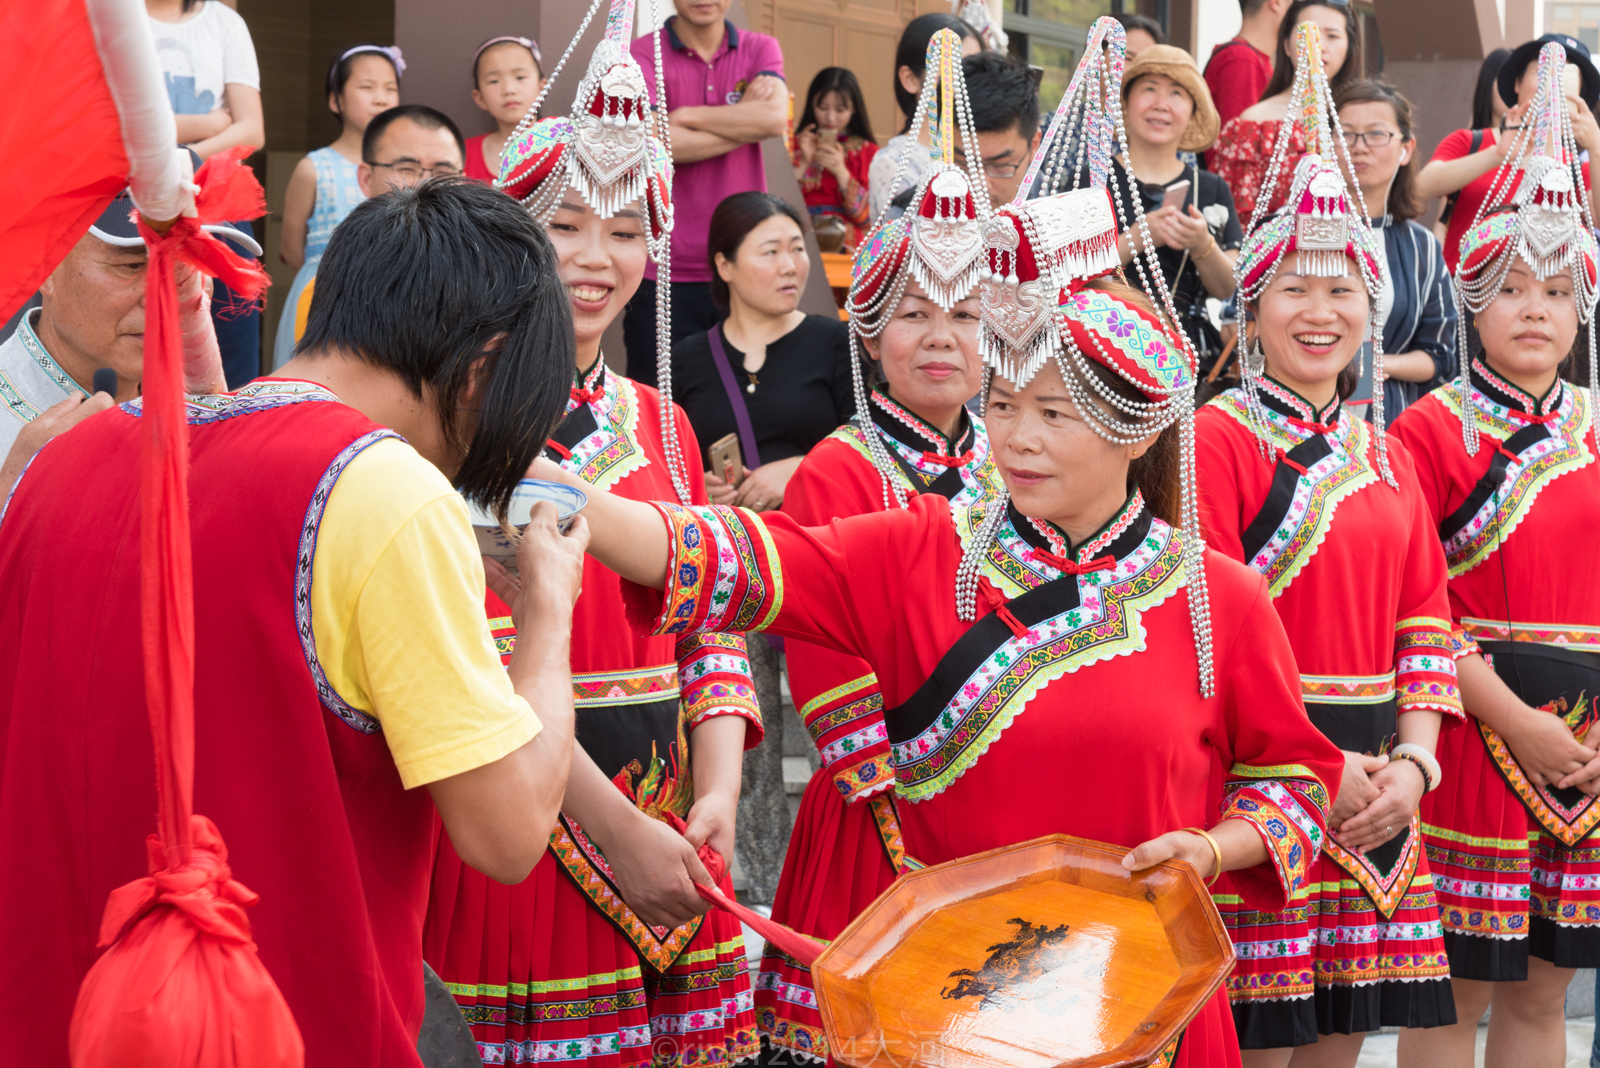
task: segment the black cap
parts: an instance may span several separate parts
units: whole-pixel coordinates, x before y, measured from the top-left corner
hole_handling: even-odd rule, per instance
[[[135,209],[129,190],[124,189],[89,227],[89,233],[105,243],[123,247],[141,246],[145,243],[130,215]],[[221,224],[203,224],[202,229],[217,236],[232,241],[259,258],[263,251],[252,235],[225,223]]]
[[[1509,108],[1517,103],[1516,85],[1530,62],[1536,61],[1540,51],[1546,43],[1560,44],[1567,52],[1567,62],[1576,65],[1580,73],[1579,96],[1591,110],[1600,102],[1600,71],[1595,67],[1589,48],[1575,38],[1560,34],[1545,34],[1539,38],[1526,42],[1514,49],[1500,70],[1497,80],[1499,95]]]

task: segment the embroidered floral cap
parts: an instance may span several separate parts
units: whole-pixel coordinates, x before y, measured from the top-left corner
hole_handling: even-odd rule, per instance
[[[541,224],[548,224],[569,187],[577,191],[600,218],[608,218],[637,203],[645,217],[646,248],[656,265],[656,315],[657,375],[663,448],[669,474],[681,502],[689,503],[688,462],[679,443],[671,393],[670,236],[673,225],[671,152],[664,107],[652,100],[648,82],[630,50],[635,0],[610,0],[605,31],[578,86],[571,115],[537,119],[539,107],[605,0],[593,0],[576,34],[503,149],[495,186],[522,202]],[[662,86],[660,30],[655,35],[656,86]]]
[[[1294,210],[1283,210],[1255,230],[1246,240],[1237,261],[1236,280],[1244,299],[1254,299],[1267,287],[1286,257],[1297,252],[1300,274],[1337,278],[1348,272],[1347,261],[1354,260],[1371,297],[1376,299],[1384,289],[1385,259],[1363,210],[1356,207],[1338,162],[1317,153],[1307,153],[1297,164],[1289,198]]]
[[[1194,376],[1184,350],[1161,320],[1143,308],[1117,294],[1080,286],[1074,291],[1062,291],[1057,316],[1062,332],[1070,337],[1070,346],[1110,369],[1142,392],[1153,403],[1160,404],[1172,396],[1185,394],[1194,386]]]

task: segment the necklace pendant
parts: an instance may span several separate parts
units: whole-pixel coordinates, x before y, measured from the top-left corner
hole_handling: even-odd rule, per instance
[[[756,381],[751,381],[746,388],[746,393],[753,394],[756,390]]]

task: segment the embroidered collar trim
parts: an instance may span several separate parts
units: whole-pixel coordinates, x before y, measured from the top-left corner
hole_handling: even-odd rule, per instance
[[[35,332],[34,324],[42,314],[42,309],[33,309],[24,315],[18,325],[16,333],[24,348],[39,366],[69,397],[75,392],[85,392],[64,371],[45,348]]]
[[[1008,504],[1010,522],[1020,538],[1031,546],[1061,556],[1069,552],[1074,561],[1081,564],[1108,553],[1120,561],[1136,550],[1150,529],[1152,517],[1145,505],[1140,491],[1136,489],[1117,514],[1093,536],[1076,546],[1071,546],[1069,540],[1053,524],[1022,515],[1013,504]],[[1054,569],[1044,565],[1045,570],[1053,573]]]
[[[1565,382],[1559,377],[1541,400],[1537,400],[1530,394],[1513,385],[1491,370],[1483,360],[1481,353],[1474,357],[1469,369],[1470,380],[1475,390],[1496,405],[1513,412],[1540,418],[1549,416],[1560,408],[1568,391]]]
[[[1338,420],[1343,410],[1341,401],[1336,394],[1331,402],[1320,410],[1292,390],[1264,374],[1259,382],[1260,394],[1264,407],[1275,414],[1322,425],[1328,425]]]
[[[595,486],[605,489],[630,474],[649,465],[651,461],[639,439],[639,403],[632,382],[625,377],[608,374],[601,359],[586,377],[585,388],[601,391],[587,402],[597,426],[595,430],[571,448],[571,456],[560,461],[562,467]],[[567,412],[575,411],[578,403],[569,397]]]
[[[882,387],[875,386],[870,395],[874,406],[873,421],[886,434],[905,444],[921,450],[933,451],[950,456],[961,455],[973,447],[975,435],[973,423],[964,405],[961,410],[957,433],[954,439],[950,439],[890,397]],[[920,440],[913,440],[905,431],[913,432]],[[890,418],[880,418],[880,412]]]

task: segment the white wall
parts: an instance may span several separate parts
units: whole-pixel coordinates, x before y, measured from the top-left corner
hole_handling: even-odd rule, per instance
[[[1214,46],[1235,36],[1241,24],[1239,0],[1196,0],[1196,48],[1195,57],[1200,67],[1204,68]]]

